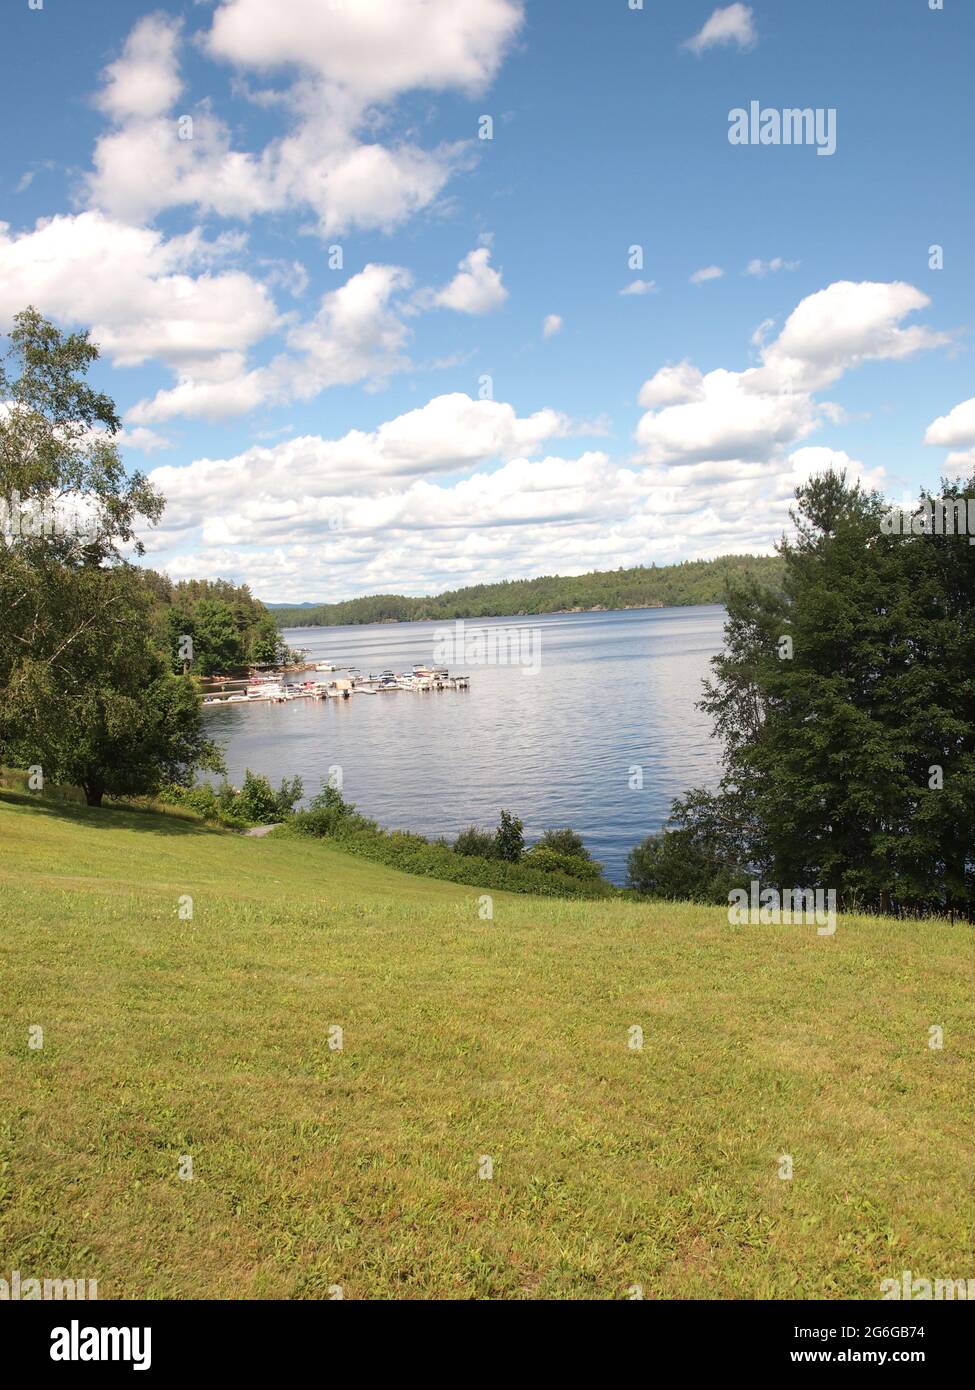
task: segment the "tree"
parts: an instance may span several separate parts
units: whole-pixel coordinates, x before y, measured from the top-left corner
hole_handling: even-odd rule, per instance
[[[258,665],[271,665],[280,660],[283,643],[275,621],[270,612],[265,612],[258,621],[251,634],[249,656],[250,661]]]
[[[40,765],[46,781],[82,787],[89,805],[100,806],[104,795],[149,794],[165,783],[189,784],[196,767],[222,770],[218,749],[204,733],[200,700],[191,680],[171,674],[164,657],[148,637],[150,608],[138,578],[126,567],[65,572],[57,596],[71,593],[79,610],[98,608],[102,621],[87,626],[61,655],[50,661],[43,646],[18,661],[7,690],[2,726],[8,752],[17,765]],[[62,625],[54,621],[48,639],[57,641]]]
[[[7,525],[0,540],[0,757],[20,765],[40,764],[46,779],[82,785],[90,804],[99,805],[104,794],[152,792],[163,781],[188,781],[197,766],[219,767],[218,749],[203,734],[200,701],[190,679],[174,676],[153,638],[153,600],[140,572],[122,557],[125,547],[144,553],[134,529],[141,519],[153,524],[163,512],[163,500],[139,473],[127,477],[114,438],[120,425],[111,399],[92,390],[83,379],[99,353],[84,334],[63,334],[31,308],[17,316],[7,352],[0,361],[0,398],[9,403],[0,421],[0,492],[4,494]]]
[[[501,810],[499,820],[495,835],[495,857],[506,862],[518,862],[521,858],[524,847],[523,822],[514,817],[506,810]]]
[[[715,661],[701,706],[711,714],[724,748],[724,777],[716,797],[700,791],[690,807],[675,806],[675,827],[657,848],[646,847],[630,869],[635,883],[672,886],[683,866],[688,884],[699,884],[712,868],[742,868],[776,888],[834,888],[842,906],[885,911],[972,913],[975,901],[975,561],[966,537],[921,530],[898,536],[884,525],[889,508],[882,497],[848,484],[845,475],[829,471],[797,490],[794,539],[779,546],[786,570],[781,591],[742,584],[728,596],[725,650]],[[943,497],[965,499],[975,494],[973,482],[945,486]],[[729,852],[728,826],[737,838]]]
[[[211,675],[242,663],[244,655],[240,634],[231,607],[224,601],[217,599],[203,599],[196,605],[193,616],[194,670],[201,675]]]

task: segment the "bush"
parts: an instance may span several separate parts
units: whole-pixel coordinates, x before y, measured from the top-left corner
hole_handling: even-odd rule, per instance
[[[578,855],[561,852],[553,848],[543,839],[525,854],[521,860],[522,864],[541,871],[561,873],[586,881],[598,880],[601,876],[602,866],[591,859],[588,854],[584,857]]]
[[[645,896],[674,901],[683,900],[707,903],[727,903],[730,890],[742,885],[744,877],[741,871],[710,859],[685,831],[666,830],[659,835],[649,837],[631,851],[627,859],[628,885]]]
[[[245,773],[244,784],[236,798],[235,813],[241,819],[254,824],[270,824],[278,818],[278,809],[275,795],[267,779],[248,770]]]
[[[401,831],[383,831],[372,821],[357,814],[335,789],[326,788],[312,803],[308,811],[296,813],[277,834],[304,835],[335,840],[343,850],[411,873],[473,886],[558,897],[590,899],[618,895],[618,891],[599,877],[599,866],[587,865],[592,875],[586,878],[564,872],[564,866],[551,861],[545,865],[499,861],[494,852],[495,838],[472,826],[457,839],[467,847],[459,852],[443,841],[431,843],[418,834]],[[571,868],[584,863],[565,857]],[[477,847],[487,849],[487,853],[474,853]]]
[[[496,857],[495,848],[495,836],[472,825],[460,833],[455,840],[453,847],[454,852],[461,856],[478,857],[488,859]]]
[[[539,844],[557,853],[579,859],[591,860],[591,856],[585,846],[581,836],[569,827],[558,829],[551,829],[545,831]]]
[[[288,823],[297,833],[318,838],[328,837],[335,838],[345,837],[357,831],[377,829],[376,823],[358,814],[354,805],[345,801],[340,791],[334,787],[326,785],[312,800],[307,811],[296,813]]]
[[[500,813],[499,823],[495,835],[495,854],[498,859],[511,863],[516,863],[521,859],[524,847],[523,823],[504,809]]]
[[[205,819],[237,829],[252,825],[277,823],[292,816],[294,806],[303,794],[301,779],[297,777],[289,781],[284,779],[276,793],[266,778],[247,769],[243,788],[238,792],[226,779],[216,788],[207,783],[189,787],[173,784],[162,787],[155,798],[159,801],[186,808]]]

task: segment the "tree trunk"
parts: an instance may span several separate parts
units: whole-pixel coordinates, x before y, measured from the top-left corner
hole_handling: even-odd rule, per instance
[[[86,802],[89,807],[101,807],[104,793],[104,786],[96,783],[86,783],[84,789],[86,798]]]

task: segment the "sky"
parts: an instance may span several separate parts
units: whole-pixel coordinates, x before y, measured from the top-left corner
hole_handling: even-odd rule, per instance
[[[5,0],[0,18],[0,332],[29,303],[64,328],[89,329],[102,354],[93,377],[119,404],[125,465],[147,473],[168,501],[161,525],[143,531],[147,564],[176,578],[229,578],[269,602],[332,601],[371,592],[431,593],[476,582],[770,551],[786,527],[795,486],[832,464],[900,502],[975,463],[972,264],[975,7],[967,0],[760,0],[716,6],[705,0],[168,0]]]

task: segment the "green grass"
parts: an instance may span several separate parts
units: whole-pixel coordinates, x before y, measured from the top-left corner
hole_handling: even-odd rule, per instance
[[[241,838],[165,816],[47,804],[0,796],[0,1276],[98,1278],[100,1297],[324,1297],[339,1284],[347,1297],[624,1298],[635,1283],[650,1297],[878,1297],[884,1277],[975,1277],[975,1201],[970,1174],[975,1094],[975,935],[969,926],[843,918],[832,940],[804,927],[729,927],[723,910],[687,906],[557,902],[495,893],[493,922],[478,918],[478,890],[405,875],[310,841]],[[794,1179],[778,1178],[778,1156],[792,1154]],[[932,1024],[945,1028],[943,1051],[927,1047]],[[626,1046],[632,1024],[644,1028],[643,1051]],[[494,1179],[478,1179],[479,1156],[493,1157]],[[177,1176],[182,1154],[193,1155],[193,1181]],[[344,1049],[329,1050],[330,1025],[344,1029]],[[44,1047],[28,1048],[30,1026],[43,1026]],[[181,896],[193,897],[193,920],[179,919]]]

